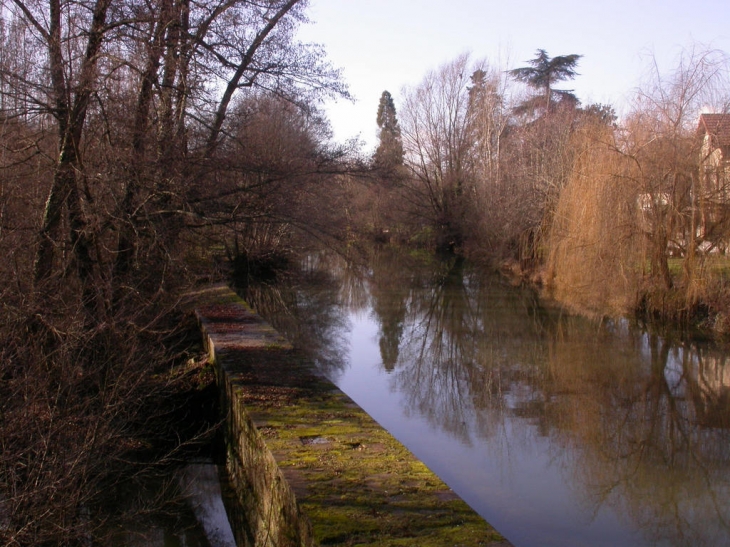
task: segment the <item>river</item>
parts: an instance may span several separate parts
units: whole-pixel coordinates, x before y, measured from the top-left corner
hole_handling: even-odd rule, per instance
[[[276,286],[249,287],[246,297],[256,309],[314,359],[321,371],[404,444],[516,547],[585,546],[730,546],[730,365],[727,352],[709,343],[652,333],[622,320],[589,321],[543,304],[533,292],[457,262],[441,263],[381,251],[365,268],[323,255],[312,255],[302,264],[302,274]]]

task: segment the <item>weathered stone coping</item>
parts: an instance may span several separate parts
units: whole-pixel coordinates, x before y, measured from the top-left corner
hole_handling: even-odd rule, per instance
[[[298,545],[459,546],[508,545],[501,537],[413,455],[331,383],[314,374],[311,367],[292,349],[289,343],[225,286],[217,286],[195,295],[196,309],[211,355],[217,365],[223,403],[228,412],[226,435],[229,473],[243,505],[248,532],[237,539],[240,545],[283,546]]]

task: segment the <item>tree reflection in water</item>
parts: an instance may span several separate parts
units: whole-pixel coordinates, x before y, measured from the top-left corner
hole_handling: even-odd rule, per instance
[[[528,448],[537,437],[547,442],[552,460],[588,516],[610,507],[630,529],[640,530],[646,545],[730,545],[730,365],[725,351],[711,345],[662,337],[633,328],[625,321],[605,321],[600,324],[542,307],[532,291],[504,286],[498,278],[480,275],[461,262],[426,263],[384,251],[375,254],[368,268],[352,268],[319,256],[306,261],[303,277],[287,288],[268,289],[277,296],[253,295],[254,304],[294,341],[312,353],[328,375],[335,376],[346,368],[348,316],[370,313],[378,326],[378,343],[383,369],[390,374],[392,388],[400,393],[408,414],[419,415],[463,445],[483,444],[493,457]]]
[[[323,253],[309,255],[298,272],[294,272],[284,281],[277,284],[249,284],[245,287],[241,287],[237,290],[249,304],[297,347],[313,358],[321,370],[328,375],[335,375],[347,365],[346,358],[347,354],[348,308],[342,304],[346,285],[342,282],[348,269],[346,264],[332,256]],[[358,296],[350,294],[350,301],[357,301]],[[356,283],[349,288],[354,291],[357,287]]]

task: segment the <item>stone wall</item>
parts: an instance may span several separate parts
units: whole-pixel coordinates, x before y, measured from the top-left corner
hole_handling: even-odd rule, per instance
[[[247,353],[247,358],[258,352],[265,352],[269,358],[281,358],[292,351],[290,345],[259,317],[229,293],[226,287],[216,287],[206,295],[217,297],[207,303],[199,303],[197,312],[211,361],[215,363],[221,398],[221,408],[225,415],[224,441],[226,448],[226,468],[236,495],[235,510],[229,512],[229,517],[239,522],[231,522],[238,545],[242,547],[301,547],[314,545],[311,524],[298,507],[295,497],[261,434],[248,413],[242,396],[248,368],[241,358],[241,352]]]

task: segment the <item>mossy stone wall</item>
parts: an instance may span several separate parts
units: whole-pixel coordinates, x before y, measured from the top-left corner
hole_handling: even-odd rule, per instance
[[[322,545],[347,546],[469,547],[509,545],[500,535],[403,446],[334,385],[317,375],[310,364],[229,289],[220,285],[195,295],[197,313],[212,357],[216,365],[226,423],[227,469],[236,492],[238,511],[232,522],[239,546],[274,547]]]

